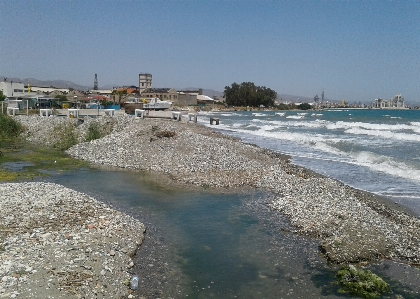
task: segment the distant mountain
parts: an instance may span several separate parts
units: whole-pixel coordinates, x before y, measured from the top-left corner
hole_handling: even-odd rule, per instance
[[[91,87],[80,85],[70,81],[60,80],[46,81],[40,80],[33,78],[19,79],[21,78],[11,78],[7,77],[7,81],[10,82],[19,82],[25,84],[29,84],[33,86],[42,87],[68,88],[72,88],[76,90],[85,91],[86,91],[93,88]],[[4,81],[4,76],[0,76],[0,81]]]
[[[223,96],[224,92],[217,91],[210,89],[203,89],[203,94],[212,98],[213,98],[213,96],[219,97],[218,98]]]

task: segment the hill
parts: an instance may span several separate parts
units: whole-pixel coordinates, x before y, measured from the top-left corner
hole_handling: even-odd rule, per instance
[[[45,81],[36,79],[34,78],[27,78],[23,79],[19,78],[13,78],[7,77],[7,81],[10,82],[19,82],[25,84],[29,84],[33,86],[44,87],[66,88],[72,88],[76,90],[86,91],[90,89],[91,89],[91,87],[80,85],[70,81],[60,80]],[[4,81],[4,76],[0,76],[0,81]]]

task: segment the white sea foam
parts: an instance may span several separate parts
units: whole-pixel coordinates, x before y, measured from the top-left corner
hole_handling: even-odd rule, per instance
[[[389,157],[365,151],[361,152],[355,152],[351,151],[347,152],[334,147],[334,144],[338,142],[347,141],[345,139],[335,138],[329,139],[322,135],[315,135],[298,133],[285,131],[277,132],[272,131],[273,127],[268,125],[264,126],[261,126],[260,129],[250,132],[246,130],[238,130],[239,132],[251,135],[257,136],[260,138],[267,138],[279,140],[284,140],[298,143],[312,149],[317,152],[300,152],[296,155],[309,158],[309,156],[317,155],[317,159],[320,159],[332,161],[338,161],[366,167],[376,172],[381,172],[390,175],[420,182],[420,170],[412,168],[411,166],[405,163],[396,161]],[[292,155],[295,153],[287,153]],[[325,154],[318,154],[321,152]]]
[[[326,120],[318,119],[311,121],[284,121],[265,119],[267,120],[253,119],[254,122],[262,122],[262,124],[271,124],[275,127],[290,127],[288,128],[296,127],[319,128],[324,127],[330,131],[343,130],[348,134],[365,135],[376,136],[380,137],[381,135],[385,138],[392,138],[400,140],[415,141],[419,140],[420,136],[420,126],[416,126],[404,124],[381,124],[357,122],[349,122],[339,121],[334,123]],[[300,120],[298,119],[303,119],[302,116],[289,116],[285,118]],[[411,131],[416,134],[409,134],[408,131]],[[405,131],[407,132],[400,132]]]
[[[420,190],[420,167],[417,158],[416,144],[420,141],[420,121],[402,122],[398,123],[390,118],[380,120],[373,118],[368,121],[351,121],[347,115],[343,115],[342,120],[334,121],[323,119],[333,114],[323,111],[323,115],[309,114],[310,118],[306,118],[307,113],[294,114],[290,115],[289,112],[281,112],[281,117],[272,117],[277,115],[261,113],[270,117],[261,117],[242,113],[238,119],[227,117],[226,122],[221,119],[221,125],[209,127],[230,131],[236,136],[253,143],[289,154],[297,159],[301,158],[319,162],[312,162],[321,173],[331,167],[339,167],[336,175],[346,177],[346,171],[350,171],[350,181],[354,177],[356,181],[351,181],[347,183],[369,188],[367,184],[371,184],[372,192],[384,191],[381,186],[392,186],[398,183],[403,188],[414,186],[413,190],[409,190],[406,197]],[[361,176],[371,173],[377,175],[383,182],[377,183],[367,180],[363,183],[357,180],[357,167],[361,167],[360,172]],[[352,111],[352,115],[357,118],[357,113]],[[208,121],[204,121],[205,125],[209,126]],[[404,155],[405,150],[411,151]],[[389,190],[388,195],[394,193]],[[348,163],[351,167],[344,166]]]
[[[242,114],[235,112],[217,111],[200,111],[198,114],[198,115],[203,116],[208,116],[217,115],[226,117],[237,116],[241,116]]]
[[[343,129],[356,128],[360,128],[368,130],[372,130],[393,131],[397,131],[410,130],[416,133],[420,133],[420,126],[408,124],[382,124],[376,123],[356,122],[352,122],[338,121],[334,123],[330,122],[326,123],[326,128],[331,129],[329,130]]]
[[[358,165],[366,166],[373,170],[378,172],[382,172],[390,175],[420,182],[420,169],[415,169],[403,162],[398,161],[390,157],[376,154],[371,152],[363,151],[365,152],[351,153],[351,157],[355,160]]]
[[[354,128],[361,129],[360,134],[366,135],[366,132],[362,130],[371,130],[395,132],[402,131],[412,131],[413,133],[420,134],[420,123],[414,125],[410,124],[380,124],[376,123],[354,122],[339,121],[335,122],[331,122],[326,120],[318,119],[313,120],[309,121],[289,121],[273,120],[268,119],[262,120],[266,123],[271,123],[275,126],[300,127],[317,128],[324,127],[329,130],[346,130]],[[288,119],[295,119],[297,120],[304,119],[303,115],[293,115],[285,117]],[[358,132],[355,130],[353,131],[348,132],[354,134]],[[261,121],[261,119],[253,119],[253,121]]]
[[[348,134],[362,135],[366,135],[371,136],[380,137],[384,139],[391,139],[405,141],[420,141],[420,135],[416,134],[411,134],[394,132],[390,131],[380,130],[368,130],[360,128],[351,128],[344,131]]]
[[[286,116],[286,118],[295,119],[302,119],[306,116],[302,115],[289,115],[291,116]]]

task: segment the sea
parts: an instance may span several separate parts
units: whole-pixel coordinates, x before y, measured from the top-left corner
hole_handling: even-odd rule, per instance
[[[386,198],[393,203],[409,209],[415,215],[420,216],[420,110],[328,109],[316,111],[311,110],[301,111],[215,111],[199,113],[198,122],[213,129],[238,138],[244,142],[257,145],[281,153],[290,155],[292,163],[312,170],[318,173],[338,180],[348,185],[361,190],[368,191]],[[210,125],[209,117],[219,118],[219,125]]]

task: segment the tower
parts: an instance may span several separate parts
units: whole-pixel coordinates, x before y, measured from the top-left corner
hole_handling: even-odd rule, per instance
[[[152,88],[152,75],[150,74],[144,73],[140,73],[139,76],[139,90],[140,94],[145,90],[149,88]]]
[[[324,90],[322,90],[321,98],[322,98],[321,102],[324,102]]]
[[[97,74],[95,74],[94,85],[93,90],[98,90],[98,83]]]

